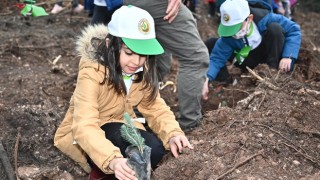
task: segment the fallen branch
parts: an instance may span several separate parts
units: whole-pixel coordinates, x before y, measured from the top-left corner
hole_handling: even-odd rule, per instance
[[[265,92],[259,91],[255,91],[255,92],[251,94],[246,98],[237,102],[237,104],[236,108],[239,109],[243,109],[247,108],[250,103],[254,97],[264,93]]]
[[[18,133],[17,134],[15,146],[14,153],[14,159],[15,169],[16,179],[18,180],[20,179],[18,175],[18,168],[17,164],[18,158],[18,151],[19,143],[21,135],[20,133],[21,127],[18,127],[17,129]]]
[[[217,180],[218,180],[229,174],[235,170],[237,168],[241,166],[252,159],[259,155],[262,155],[263,151],[264,150],[260,150],[259,152],[249,157],[233,166],[231,169],[220,175],[216,178],[214,179]],[[211,179],[213,178],[208,178]]]
[[[272,82],[267,81],[257,74],[252,70],[248,67],[246,65],[246,67],[249,72],[250,73],[255,77],[261,82],[265,84],[266,85],[271,89],[276,90],[280,90],[280,88],[271,83]]]
[[[14,171],[11,165],[7,154],[5,150],[1,141],[0,139],[0,158],[3,166],[7,175],[8,180],[15,180],[14,173]]]

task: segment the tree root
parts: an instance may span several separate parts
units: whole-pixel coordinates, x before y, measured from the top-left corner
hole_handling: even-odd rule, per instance
[[[13,169],[10,163],[9,159],[5,150],[1,141],[0,139],[0,158],[4,168],[7,175],[8,180],[15,180],[14,174],[15,174]]]
[[[17,134],[15,146],[14,153],[14,161],[15,169],[16,179],[18,180],[20,179],[18,175],[18,168],[17,164],[18,158],[18,151],[19,143],[21,135],[20,133],[21,127],[18,127],[17,129],[18,133]]]

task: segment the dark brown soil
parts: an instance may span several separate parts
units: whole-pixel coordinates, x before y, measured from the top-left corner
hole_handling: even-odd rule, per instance
[[[299,57],[299,61],[292,74],[284,74],[261,65],[254,70],[256,74],[263,78],[264,82],[260,81],[252,74],[247,72],[243,73],[236,69],[232,69],[232,74],[237,83],[220,88],[217,83],[211,84],[211,91],[209,100],[203,102],[203,111],[205,116],[200,126],[187,134],[195,149],[191,151],[185,151],[176,159],[169,153],[153,173],[152,179],[244,179],[319,179],[320,175],[320,42],[320,32],[319,13],[305,13],[297,10],[294,18],[301,26],[303,37],[303,41]],[[90,20],[86,13],[78,14],[72,14],[70,10],[60,14],[36,18],[24,17],[19,14],[20,10],[14,7],[14,1],[5,1],[5,5],[0,8],[0,124],[0,139],[12,168],[18,172],[21,179],[86,179],[87,175],[82,169],[53,146],[53,136],[67,109],[69,100],[75,87],[79,57],[76,57],[74,40],[81,30]],[[211,19],[207,17],[205,7],[201,5],[196,16],[200,33],[204,40],[210,36],[216,36],[217,18]],[[178,113],[178,103],[176,93],[168,86],[162,90],[161,94],[174,112]],[[174,59],[172,69],[167,79],[176,82],[177,63]],[[0,179],[9,179],[10,175],[6,175],[5,165],[0,163]],[[49,2],[41,5],[49,11],[53,6]],[[60,59],[54,64],[54,60],[61,55]],[[0,151],[2,157],[4,152]]]

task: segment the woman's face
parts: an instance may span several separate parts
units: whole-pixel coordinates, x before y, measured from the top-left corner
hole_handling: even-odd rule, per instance
[[[139,68],[143,66],[147,58],[147,56],[137,54],[132,51],[124,44],[123,44],[121,49],[120,52],[120,65],[124,73],[131,74],[135,73]]]

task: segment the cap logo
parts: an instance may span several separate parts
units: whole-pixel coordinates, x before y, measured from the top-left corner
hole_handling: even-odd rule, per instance
[[[230,16],[229,15],[225,13],[223,16],[223,20],[226,22],[228,22],[230,20]]]
[[[141,19],[138,24],[138,28],[140,32],[144,34],[148,34],[150,31],[150,25],[148,20],[146,19]]]

